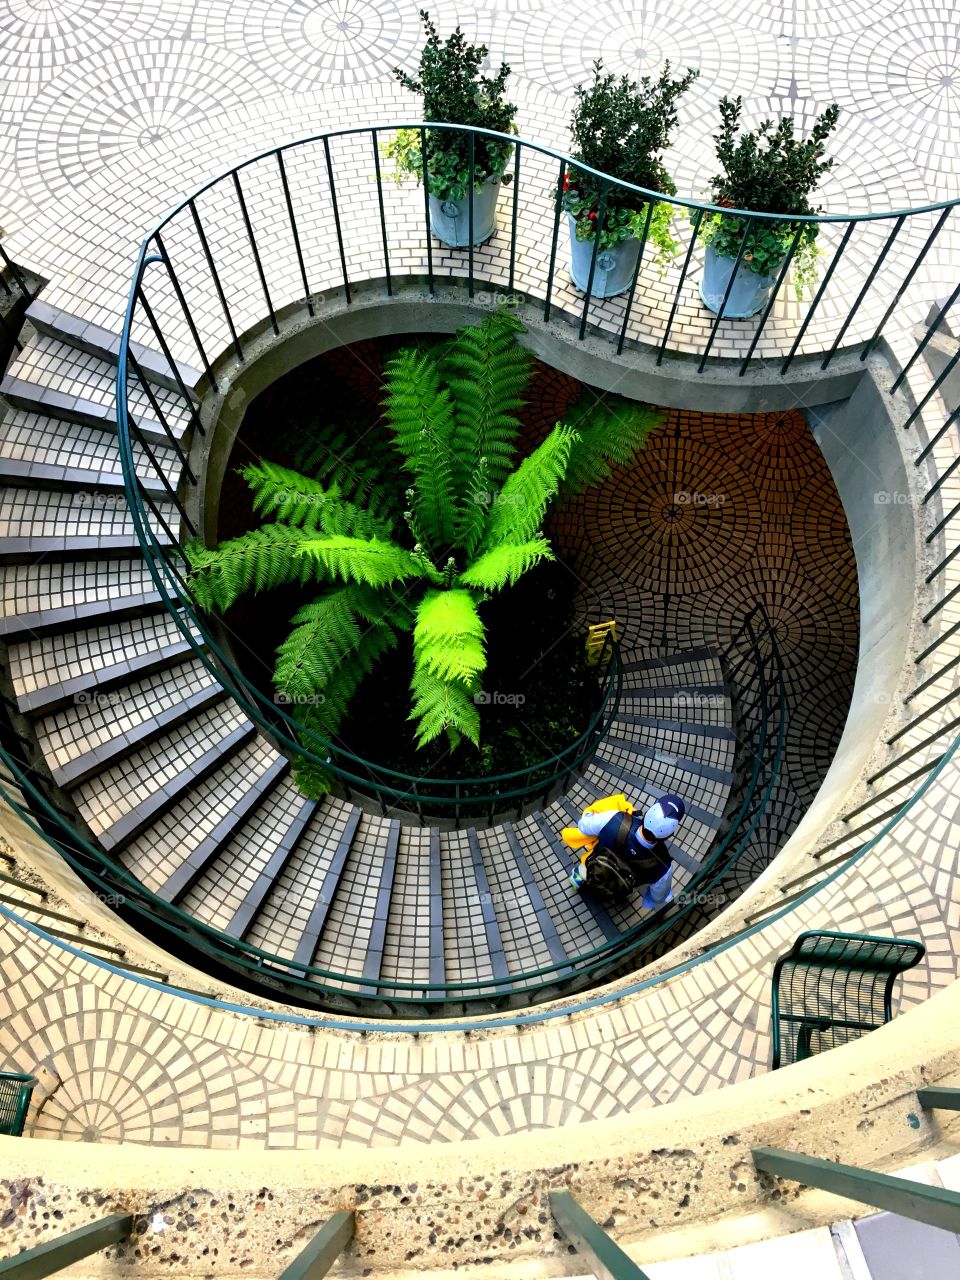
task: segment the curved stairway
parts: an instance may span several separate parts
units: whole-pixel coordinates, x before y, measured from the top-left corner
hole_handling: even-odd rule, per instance
[[[32,304],[21,353],[1,385],[7,403],[0,424],[2,628],[8,651],[8,694],[28,719],[50,777],[73,803],[94,840],[154,892],[199,919],[268,952],[352,977],[419,984],[507,980],[514,974],[566,961],[606,942],[648,915],[636,900],[610,913],[566,882],[572,858],[556,833],[594,799],[621,789],[643,806],[668,789],[684,795],[689,813],[675,846],[680,891],[715,841],[730,797],[735,744],[730,701],[717,656],[706,650],[656,657],[624,653],[624,691],[616,720],[582,777],[544,811],[483,829],[446,830],[402,824],[335,797],[309,802],[295,789],[287,762],[217,682],[185,640],[155,590],[128,517],[115,434],[113,387],[117,338],[41,303]],[[140,350],[137,358],[152,380],[150,393],[136,400],[145,437],[175,489],[179,458],[159,419],[181,434],[187,425],[162,359]],[[161,540],[176,528],[174,509],[154,478],[155,527]],[[200,375],[183,369],[188,386]]]

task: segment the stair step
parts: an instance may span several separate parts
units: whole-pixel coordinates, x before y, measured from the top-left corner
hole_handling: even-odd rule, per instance
[[[194,849],[175,872],[165,881],[158,891],[161,896],[176,905],[180,903],[187,892],[218,856],[224,847],[270,794],[289,770],[289,761],[280,757],[247,788],[242,797]]]
[[[227,925],[225,931],[234,936],[244,939],[270,892],[295,852],[318,806],[318,801],[304,799],[296,810],[293,819],[286,828],[281,839]]]
[[[140,551],[140,545],[122,488],[111,494],[7,487],[0,495],[0,560],[52,555],[72,558],[94,552],[100,555]],[[170,502],[157,503],[160,514],[170,528],[175,529],[178,522],[177,512]],[[148,513],[149,521],[161,545],[170,545],[172,540],[153,513]]]
[[[727,770],[659,749],[610,734],[608,734],[599,746],[601,751],[610,746],[634,754],[639,758],[666,765],[680,772],[730,785],[733,783],[733,774]]]
[[[509,976],[503,941],[494,905],[490,882],[487,876],[476,828],[469,828],[466,833],[468,850],[473,864],[473,871],[477,886],[488,953],[494,978],[505,979]]]
[[[399,821],[391,820],[388,828],[382,866],[373,907],[373,924],[366,943],[366,953],[363,960],[362,975],[366,978],[381,978],[386,933],[389,917],[391,899],[395,877],[400,827]]]
[[[142,611],[157,605],[159,597],[148,569],[141,558],[100,563],[96,561],[51,561],[28,565],[0,565],[0,596],[3,612],[0,622],[0,635],[9,636],[67,627],[105,615],[117,616]]]
[[[613,719],[613,724],[624,724],[669,732],[675,732],[705,738],[713,738],[734,741],[736,736],[734,730],[728,726],[710,724],[637,714],[622,710]]]
[[[239,710],[228,701],[203,711],[190,721],[134,752],[121,763],[107,769],[75,790],[76,802],[104,848],[113,851],[120,850],[207,776],[221,766],[257,732],[253,723],[240,715]]]
[[[42,301],[36,298],[27,309],[27,318],[39,332],[115,364],[119,350],[120,339],[119,335]],[[130,349],[151,382],[174,391],[178,390],[177,380],[164,356],[136,342],[131,342]],[[189,390],[200,380],[201,372],[182,362],[177,362],[180,378]]]
[[[47,713],[75,700],[77,694],[93,689],[109,689],[114,683],[149,674],[182,658],[191,648],[190,642],[182,635],[173,617],[164,609],[145,616],[117,620],[109,626],[49,635],[11,645],[9,652],[9,665],[18,707],[26,714]]]
[[[358,809],[353,809],[338,839],[321,888],[316,897],[307,922],[294,951],[294,958],[298,963],[311,965],[325,927],[348,856],[363,813]]]
[[[386,980],[418,982],[425,987],[432,981],[442,984],[444,980],[443,960],[442,913],[437,921],[437,906],[442,912],[438,864],[434,883],[434,850],[439,857],[439,835],[434,828],[402,826],[399,833],[393,888],[381,967],[381,977]],[[440,933],[434,950],[433,924],[439,922]],[[391,989],[383,988],[383,995],[388,996]]]
[[[104,403],[7,374],[0,382],[0,393],[16,408],[31,413],[115,434],[117,430],[115,403]],[[150,446],[171,447],[171,437],[176,441],[183,435],[184,422],[170,415],[167,419],[170,435],[165,431],[161,422],[144,414],[137,414],[132,418],[141,436]]]

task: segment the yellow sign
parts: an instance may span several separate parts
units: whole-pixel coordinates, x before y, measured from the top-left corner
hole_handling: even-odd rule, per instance
[[[589,626],[586,643],[586,653],[588,665],[596,665],[600,659],[607,641],[608,635],[615,644],[617,638],[615,619],[605,622]]]

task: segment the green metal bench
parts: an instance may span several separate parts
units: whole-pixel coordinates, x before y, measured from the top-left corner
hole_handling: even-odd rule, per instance
[[[922,944],[911,940],[829,932],[805,932],[797,938],[790,952],[776,960],[772,982],[772,1008],[773,1070],[856,1039],[892,1019],[892,988],[898,975],[919,963],[926,951]]]
[[[16,1136],[21,1136],[33,1089],[37,1083],[36,1079],[28,1074],[0,1072],[0,1134]]]

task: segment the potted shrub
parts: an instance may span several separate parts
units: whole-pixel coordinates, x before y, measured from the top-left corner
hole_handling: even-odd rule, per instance
[[[450,37],[442,41],[427,11],[419,11],[427,36],[420,58],[417,78],[398,68],[393,71],[400,84],[423,97],[423,118],[428,121],[468,125],[505,133],[515,133],[515,106],[505,100],[505,85],[511,69],[505,62],[493,77],[479,73],[488,47],[468,43],[459,25]],[[478,137],[474,141],[474,192],[469,192],[470,135],[452,130],[434,130],[426,133],[430,221],[432,233],[450,248],[469,245],[469,201],[473,199],[474,245],[489,239],[496,227],[496,207],[499,190],[513,147]],[[383,150],[396,164],[398,181],[411,174],[423,182],[423,161],[420,130],[402,128]]]
[[[717,156],[723,171],[712,179],[712,204],[749,211],[805,215],[818,213],[809,200],[823,174],[832,167],[833,158],[825,158],[824,142],[837,123],[840,108],[833,103],[818,117],[806,140],[795,137],[793,118],[784,116],[775,127],[772,119],[765,119],[755,131],[739,133],[742,100],[725,98],[720,101],[721,129],[716,136]],[[792,262],[795,289],[798,300],[817,276],[817,223],[803,224],[784,219],[755,221],[722,314],[730,319],[752,317],[768,303],[784,260],[799,229],[803,227]],[[706,247],[704,273],[700,288],[702,301],[712,311],[719,312],[743,242],[746,220],[739,216],[708,212],[700,224],[700,238]]]
[[[602,61],[593,63],[593,83],[576,88],[576,102],[571,123],[575,159],[607,175],[656,192],[673,195],[677,190],[663,163],[661,154],[668,145],[677,119],[677,100],[700,73],[691,68],[679,79],[671,78],[669,61],[656,81],[644,76],[639,82],[602,74]],[[607,190],[602,227],[598,227],[603,183],[591,174],[572,166],[565,177],[563,201],[571,234],[571,274],[576,288],[586,291],[595,240],[599,239],[592,293],[604,298],[629,289],[637,262],[649,201],[642,195],[614,185]],[[655,202],[648,232],[661,270],[677,251],[678,244],[672,233],[673,207],[666,202]]]

